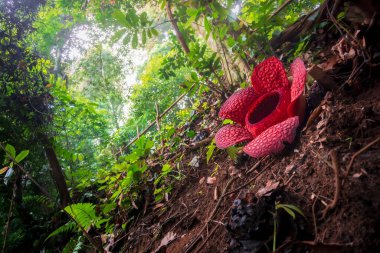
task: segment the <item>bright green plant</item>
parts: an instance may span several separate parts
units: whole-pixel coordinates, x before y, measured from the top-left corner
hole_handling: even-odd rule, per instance
[[[293,205],[289,204],[283,204],[276,202],[275,207],[275,212],[273,213],[274,221],[274,227],[273,238],[272,251],[275,252],[276,250],[276,245],[278,230],[278,210],[283,210],[287,213],[294,219],[296,218],[296,213],[304,217],[306,217],[305,216],[301,210],[297,207]]]

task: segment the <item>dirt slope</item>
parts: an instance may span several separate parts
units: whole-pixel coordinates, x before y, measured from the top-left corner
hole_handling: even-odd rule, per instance
[[[145,216],[140,218],[124,238],[121,252],[272,252],[274,203],[290,204],[302,210],[304,217],[296,212],[294,220],[286,211],[278,210],[279,227],[276,246],[277,252],[376,252],[380,245],[380,81],[375,61],[379,46],[374,33],[379,33],[376,19],[361,28],[354,22],[352,26],[355,40],[344,40],[348,36],[340,33],[339,26],[327,26],[324,31],[314,30],[310,48],[302,57],[310,68],[317,62],[321,72],[312,75],[317,81],[309,80],[312,87],[307,90],[311,115],[294,143],[283,153],[258,160],[239,153],[238,161],[234,163],[225,151],[217,151],[210,163],[206,164],[206,147],[201,145],[197,149],[184,148],[181,170],[187,176],[183,181],[177,182],[169,199],[161,206],[151,207]],[[214,112],[204,116],[208,122],[219,121],[214,108]],[[190,166],[191,162],[198,155],[199,167]],[[201,121],[193,127],[198,133],[202,130]],[[215,181],[208,182],[208,177],[215,177]],[[365,55],[372,55],[372,63]],[[345,20],[346,26],[351,20]],[[331,89],[327,94],[324,90]],[[327,36],[327,31],[333,35]]]

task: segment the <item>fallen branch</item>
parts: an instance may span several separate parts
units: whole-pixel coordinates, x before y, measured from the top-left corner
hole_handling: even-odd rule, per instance
[[[332,161],[332,167],[334,171],[335,177],[335,188],[334,197],[332,202],[326,206],[322,213],[322,218],[323,220],[326,216],[329,210],[334,209],[336,206],[339,199],[341,188],[341,184],[339,172],[340,171],[339,166],[336,150],[332,150],[330,153],[330,154]]]
[[[342,252],[340,251],[335,251],[337,250],[341,250],[342,247],[348,247],[353,246],[353,243],[342,244],[336,243],[325,243],[314,241],[297,241],[293,243],[295,244],[302,245],[307,245],[313,247],[311,248],[318,247],[324,247],[325,249],[325,251],[320,251],[323,252]],[[335,249],[334,250],[334,251],[331,250]]]

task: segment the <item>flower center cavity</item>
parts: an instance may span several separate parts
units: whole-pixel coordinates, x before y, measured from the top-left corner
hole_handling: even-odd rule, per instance
[[[280,96],[278,92],[274,92],[265,96],[261,102],[251,111],[249,116],[248,119],[249,123],[252,124],[258,123],[270,114],[275,110],[279,102],[280,98]]]

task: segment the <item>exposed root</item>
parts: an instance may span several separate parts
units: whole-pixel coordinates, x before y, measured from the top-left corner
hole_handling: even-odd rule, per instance
[[[340,194],[341,190],[341,185],[340,176],[339,167],[336,150],[332,150],[330,153],[330,154],[332,161],[332,167],[334,171],[335,177],[335,188],[334,197],[332,202],[326,206],[322,213],[322,219],[326,219],[325,218],[329,210],[331,210],[335,208],[339,199]]]
[[[352,167],[354,161],[356,157],[364,152],[368,149],[373,145],[380,141],[380,136],[378,136],[375,140],[371,142],[361,149],[354,154],[351,159],[349,165],[348,165],[346,170],[344,174],[344,178],[346,178],[348,175]]]

